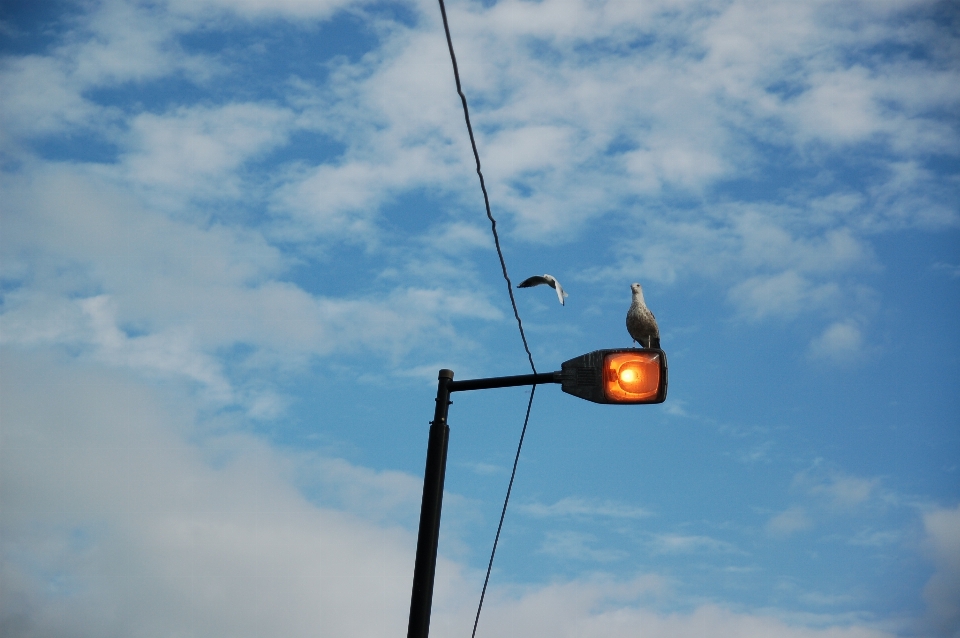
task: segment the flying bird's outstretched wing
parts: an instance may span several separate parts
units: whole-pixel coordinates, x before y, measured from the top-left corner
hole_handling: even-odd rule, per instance
[[[541,276],[532,276],[517,285],[518,288],[526,288],[535,286],[543,284],[550,285],[550,283],[545,277]]]
[[[556,290],[558,299],[562,305],[565,305],[564,298],[568,296],[558,281],[552,276],[548,274],[541,276],[533,276],[525,280],[516,286],[519,288],[526,288],[541,285],[548,285]]]
[[[565,305],[564,298],[566,298],[568,295],[563,289],[559,282],[554,279],[555,286],[554,287],[557,293],[558,299],[561,305]]]

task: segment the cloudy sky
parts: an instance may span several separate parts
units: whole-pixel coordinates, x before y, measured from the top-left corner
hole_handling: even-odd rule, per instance
[[[0,633],[7,637],[288,636],[405,636],[426,439],[439,367],[452,368],[460,379],[529,371],[492,241],[436,3],[431,0],[20,0],[0,7],[0,553]],[[448,16],[504,253],[513,281],[544,272],[557,276],[570,295],[564,308],[546,287],[516,292],[538,371],[597,348],[630,346],[624,323],[632,281],[642,282],[670,360],[670,397],[660,406],[598,406],[546,386],[538,389],[478,636],[879,638],[960,636],[960,22],[956,3],[923,1],[667,0],[448,0]],[[469,635],[530,388],[455,394],[433,626],[438,638]]]

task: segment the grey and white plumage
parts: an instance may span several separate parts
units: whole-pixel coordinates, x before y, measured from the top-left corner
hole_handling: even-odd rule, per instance
[[[642,287],[639,283],[633,283],[631,287],[632,291],[632,302],[626,317],[626,326],[631,338],[645,348],[659,347],[659,329],[655,317],[645,303]]]
[[[543,284],[548,285],[556,290],[559,301],[561,305],[565,305],[564,300],[568,295],[563,289],[559,282],[552,276],[548,274],[544,274],[543,276],[534,276],[527,279],[516,286],[519,288],[527,288]]]

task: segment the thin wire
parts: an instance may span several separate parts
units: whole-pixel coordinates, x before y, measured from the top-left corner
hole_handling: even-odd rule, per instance
[[[487,191],[481,169],[480,159],[469,116],[469,112],[466,97],[462,90],[457,63],[453,47],[444,4],[443,0],[439,0],[440,7],[449,51],[452,63],[457,90],[462,102],[465,120],[476,164],[476,171],[478,175],[484,199],[486,214],[490,222],[493,235],[504,278],[507,284],[507,289],[513,310],[519,329],[524,348],[534,374],[537,372],[534,363],[533,358],[527,343],[512,289],[512,285],[501,249],[495,220],[492,215]]]
[[[510,479],[499,522],[491,555],[489,561],[478,607],[471,637],[475,638],[480,615],[491,572],[495,554],[503,523],[515,476],[520,453],[523,443],[536,388],[535,383],[532,387],[523,426],[514,461]]]
[[[462,90],[457,63],[443,0],[438,0],[440,8],[457,90],[461,100],[466,124],[476,164],[476,169],[484,199],[486,214],[491,224],[491,228],[507,289],[522,341],[533,373],[537,372],[532,355],[527,342],[513,293],[513,288],[502,252],[496,227],[496,221],[492,215],[487,191],[482,173],[479,155],[469,116],[469,111],[466,97]],[[536,387],[535,383],[532,387],[521,433],[505,498],[482,589],[471,637],[475,638],[479,620],[492,569],[493,563],[516,473],[518,463],[528,424]]]

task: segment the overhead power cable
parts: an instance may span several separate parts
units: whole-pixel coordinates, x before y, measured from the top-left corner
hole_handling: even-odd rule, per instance
[[[447,42],[453,68],[457,91],[462,102],[465,120],[476,164],[476,171],[478,175],[486,209],[486,214],[491,224],[491,228],[504,279],[506,280],[507,289],[520,334],[532,371],[536,375],[536,368],[524,332],[512,289],[512,283],[509,277],[501,248],[494,217],[492,216],[489,198],[481,168],[480,159],[469,115],[469,111],[466,97],[462,90],[457,63],[452,42],[443,0],[439,1]]]
[[[466,124],[476,164],[476,168],[484,200],[486,214],[491,224],[491,228],[504,279],[523,345],[533,373],[537,373],[533,358],[526,339],[522,323],[514,297],[512,284],[501,248],[495,220],[492,214],[487,191],[481,168],[481,163],[469,115],[467,100],[462,88],[455,54],[452,42],[444,1],[438,0],[440,8],[457,90],[461,100]],[[536,388],[535,383],[532,387],[520,436],[493,546],[491,552],[471,636],[475,637],[496,551],[504,520],[528,423]]]

